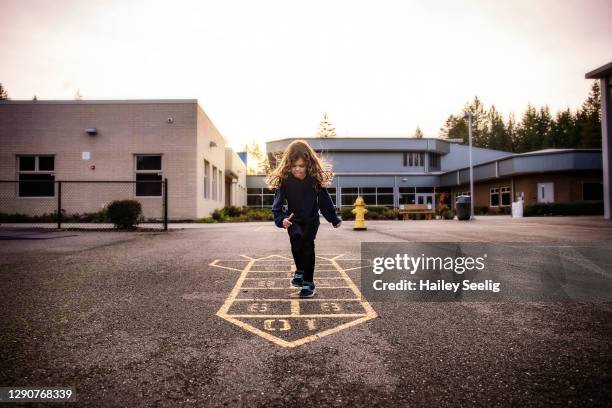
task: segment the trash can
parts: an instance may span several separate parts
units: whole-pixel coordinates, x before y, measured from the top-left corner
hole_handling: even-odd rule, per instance
[[[519,199],[518,201],[512,203],[512,217],[515,218],[519,218],[523,217],[524,203],[524,201]]]
[[[467,195],[461,195],[456,197],[456,203],[455,205],[457,217],[458,220],[469,220],[471,215],[471,197]]]

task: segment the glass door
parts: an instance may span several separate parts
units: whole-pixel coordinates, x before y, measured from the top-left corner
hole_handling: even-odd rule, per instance
[[[421,193],[417,193],[416,196],[416,204],[427,204],[429,209],[429,205],[430,205],[432,210],[435,210],[435,203],[434,194],[432,194],[426,193],[428,194]]]

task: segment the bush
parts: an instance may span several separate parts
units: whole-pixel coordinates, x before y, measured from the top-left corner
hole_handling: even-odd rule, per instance
[[[273,216],[272,212],[270,208],[248,208],[246,215],[247,219],[251,221],[273,221]]]
[[[485,215],[490,214],[489,207],[487,206],[475,206],[474,209],[474,214],[477,215]]]
[[[538,203],[526,205],[524,209],[524,217],[533,216],[541,216],[576,215],[603,215],[603,201],[576,201],[578,202],[562,203]]]
[[[247,208],[245,207],[241,207],[244,209],[242,209],[236,206],[225,206],[222,211],[225,214],[229,217],[238,217],[246,213],[246,210],[242,210]]]
[[[386,209],[383,214],[384,218],[384,219],[391,220],[398,220],[399,218],[399,210],[397,209]]]
[[[140,202],[135,200],[115,200],[108,204],[106,208],[106,213],[110,221],[114,224],[115,228],[134,228],[137,223],[145,221],[142,215],[142,208]]]
[[[368,214],[376,214],[383,215],[384,213],[388,208],[384,206],[366,205],[366,210],[367,208],[368,212],[366,215],[366,218]]]
[[[199,223],[217,223],[217,220],[216,220],[211,217],[203,217],[198,219],[194,222]]]
[[[218,222],[223,222],[228,221],[229,217],[225,214],[223,210],[217,209],[215,209],[211,215],[214,220]]]
[[[449,220],[454,218],[454,212],[450,208],[446,207],[446,209],[442,211],[441,210],[440,216],[445,220]]]
[[[355,216],[352,212],[352,208],[350,207],[343,207],[340,212],[342,220],[354,220],[355,218]]]

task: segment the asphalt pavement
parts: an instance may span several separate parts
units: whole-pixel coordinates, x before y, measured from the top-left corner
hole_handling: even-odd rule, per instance
[[[612,223],[597,217],[563,217],[512,219],[505,217],[482,217],[472,222],[444,221],[371,221],[367,231],[353,231],[350,221],[337,230],[323,220],[316,240],[318,295],[308,300],[296,298],[297,289],[288,286],[293,266],[287,233],[270,222],[182,225],[174,224],[168,232],[60,231],[48,239],[28,239],[25,231],[13,240],[7,231],[0,247],[0,274],[2,284],[0,338],[0,386],[31,387],[74,386],[78,402],[64,405],[81,407],[280,406],[609,406],[612,397],[612,303],[488,302],[372,302],[359,296],[361,242],[585,242],[612,243]],[[22,406],[55,406],[59,404],[27,403]]]

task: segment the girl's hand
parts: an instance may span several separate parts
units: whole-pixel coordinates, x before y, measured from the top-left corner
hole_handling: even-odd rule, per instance
[[[288,218],[283,219],[283,228],[287,229],[292,223],[290,221],[291,218],[293,217],[294,213],[291,213]]]
[[[334,226],[334,228],[339,228],[341,226],[342,222],[341,220],[339,223]]]

